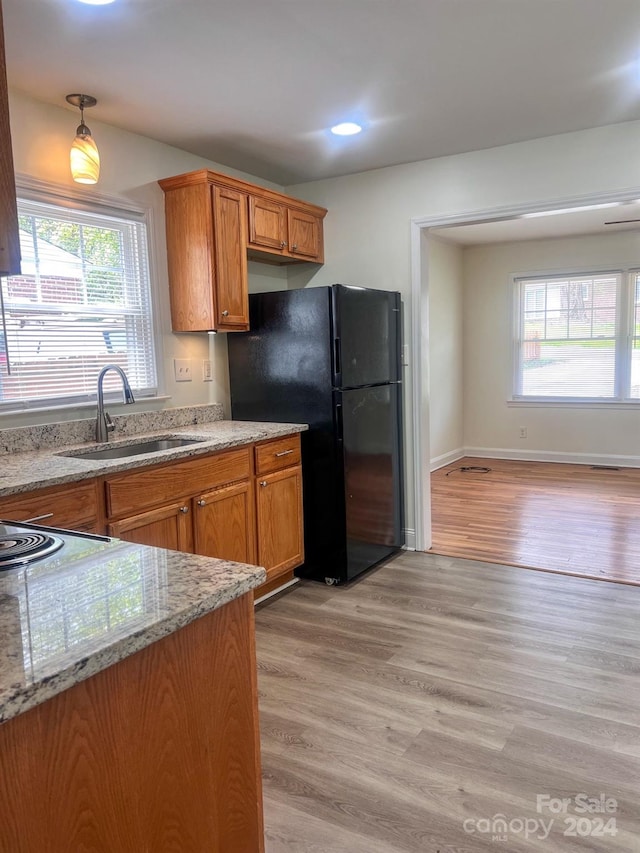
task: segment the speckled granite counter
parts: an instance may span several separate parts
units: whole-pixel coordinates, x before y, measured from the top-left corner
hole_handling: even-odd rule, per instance
[[[0,573],[0,723],[43,702],[213,610],[224,605],[260,585],[267,576],[262,568],[123,542],[118,540],[98,541],[84,537],[69,537],[59,552],[30,566]]]
[[[5,442],[4,453],[0,453],[0,496],[23,493],[38,488],[71,482],[173,460],[186,458],[307,430],[307,425],[216,420],[177,427],[169,426],[159,427],[152,431],[130,434],[125,439],[114,439],[107,444],[88,443],[65,446],[56,443],[39,450],[20,451],[18,444],[9,445]],[[177,436],[198,439],[198,444],[141,455],[111,460],[93,460],[59,455],[63,453],[107,447],[116,444],[132,443],[148,438],[156,438]]]

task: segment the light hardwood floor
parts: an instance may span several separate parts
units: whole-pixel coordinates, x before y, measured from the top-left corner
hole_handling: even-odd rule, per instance
[[[632,584],[640,584],[640,469],[594,470],[590,466],[471,458],[464,458],[431,474],[433,553],[535,568]],[[459,472],[460,466],[484,466],[492,468],[488,474]]]
[[[267,853],[461,853],[479,851],[560,853],[640,851],[640,589],[431,555],[405,552],[346,588],[303,582],[256,612]],[[571,799],[580,794],[616,798],[616,813],[583,815],[579,830],[598,832],[599,817],[616,818],[616,836],[564,836],[579,816],[572,801],[565,816],[536,811],[537,795]],[[499,813],[512,823],[507,838],[498,842],[477,829]],[[518,821],[555,819],[548,839],[525,838]]]

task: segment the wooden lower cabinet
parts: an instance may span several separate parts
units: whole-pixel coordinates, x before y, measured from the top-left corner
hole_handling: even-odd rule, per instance
[[[267,583],[280,575],[300,565],[304,558],[302,512],[302,474],[300,465],[260,476],[256,480],[256,496],[258,543],[258,564],[267,569]]]
[[[255,520],[253,490],[249,480],[213,490],[194,500],[194,526],[195,552],[202,555],[251,564],[255,564]]]
[[[188,853],[260,853],[264,850],[253,601],[250,592],[18,716],[0,725],[0,850],[4,853],[132,853],[178,851]]]
[[[108,535],[128,541],[173,550],[189,552],[193,551],[193,539],[191,515],[189,503],[179,502],[114,522],[108,525]]]
[[[88,532],[102,532],[98,521],[101,511],[96,480],[87,480],[67,486],[58,486],[7,497],[0,499],[0,519],[26,522],[30,520],[41,525]]]

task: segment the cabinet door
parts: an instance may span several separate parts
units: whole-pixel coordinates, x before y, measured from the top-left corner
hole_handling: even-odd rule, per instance
[[[257,196],[249,195],[249,244],[262,248],[272,249],[279,253],[287,248],[287,208],[283,205]]]
[[[266,568],[268,580],[303,563],[302,479],[300,466],[272,473],[257,479],[256,494],[258,540],[258,564]]]
[[[248,330],[249,326],[248,299],[248,278],[246,248],[247,220],[246,195],[225,187],[212,185],[213,203],[215,270],[215,296],[217,329]]]
[[[186,502],[171,505],[120,520],[108,525],[108,534],[134,543],[193,553],[193,545],[191,513],[190,505]]]
[[[250,481],[244,481],[210,491],[195,499],[194,516],[195,550],[198,554],[251,564],[255,564],[255,554],[254,519],[252,486]]]
[[[300,256],[319,263],[323,262],[322,220],[312,214],[293,209],[288,209],[288,231],[289,253],[293,256]]]
[[[2,26],[2,9],[0,3],[0,275],[20,274],[20,251],[17,214],[16,209],[16,195],[10,132],[4,42]]]

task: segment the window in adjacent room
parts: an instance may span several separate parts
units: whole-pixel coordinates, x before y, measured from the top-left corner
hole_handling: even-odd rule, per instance
[[[146,229],[143,214],[94,207],[91,211],[18,198],[22,274],[2,279],[2,322],[0,336],[0,411],[74,404],[95,399],[97,376],[102,367],[111,363],[124,368],[136,397],[155,396],[157,389]],[[105,378],[105,390],[119,388],[115,372]]]
[[[580,401],[622,402],[640,399],[640,271],[624,270],[583,274],[516,278],[516,326],[515,341],[514,400]]]

